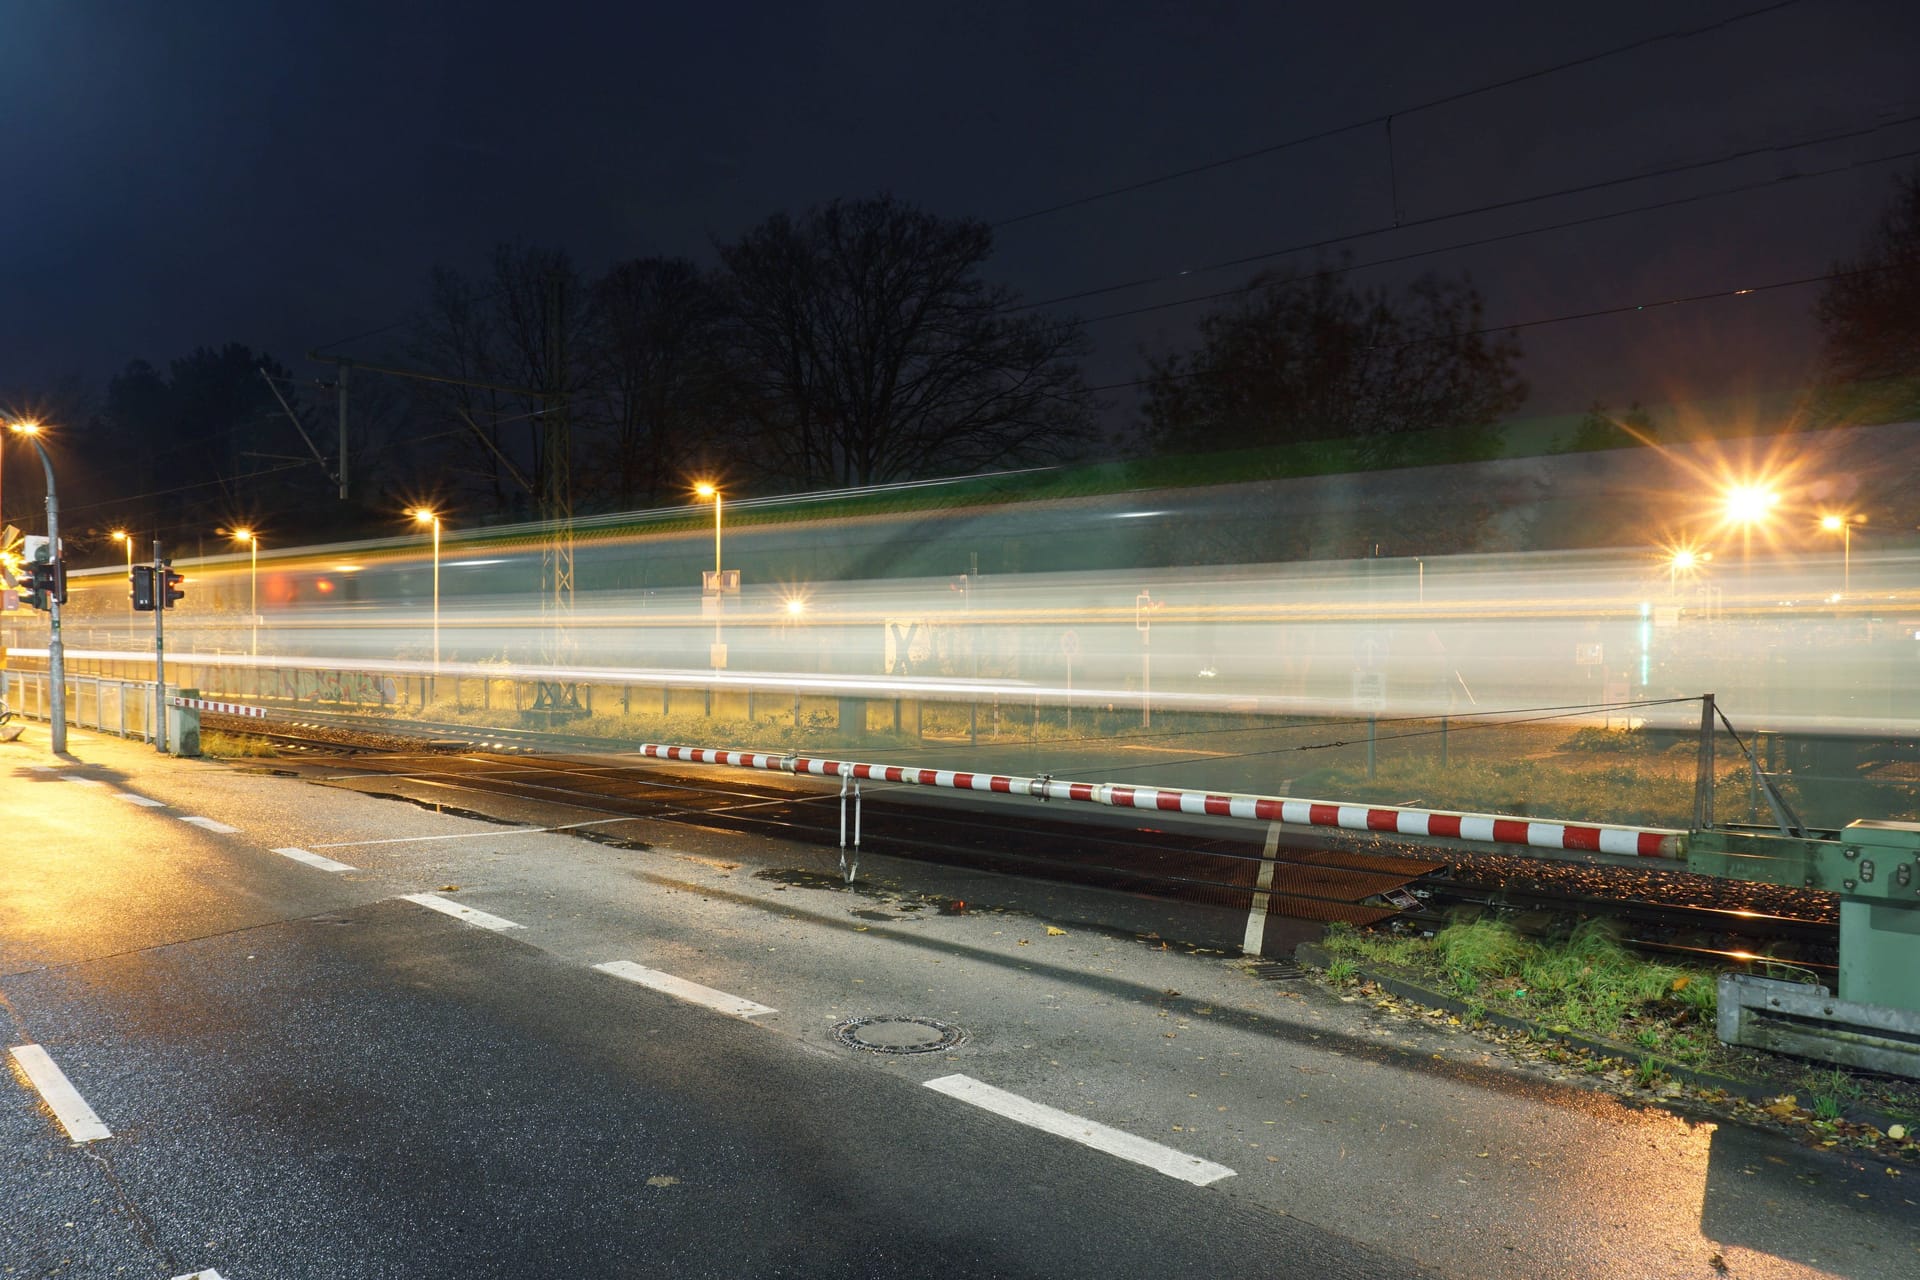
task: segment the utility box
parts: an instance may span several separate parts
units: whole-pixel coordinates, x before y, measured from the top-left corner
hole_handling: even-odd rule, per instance
[[[168,699],[167,732],[167,751],[178,758],[198,758],[201,754],[200,716],[197,708],[180,704],[199,698],[199,690],[181,689]]]
[[[1855,821],[1841,832],[1845,873],[1840,885],[1841,970],[1840,991],[1847,999],[1920,1013],[1920,824],[1895,821]]]

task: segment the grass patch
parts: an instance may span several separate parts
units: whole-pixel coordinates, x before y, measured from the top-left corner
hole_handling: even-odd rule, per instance
[[[203,756],[227,759],[274,757],[278,754],[274,744],[262,738],[247,735],[203,730],[200,739],[201,752]]]
[[[1541,942],[1526,938],[1502,922],[1478,921],[1451,925],[1431,938],[1377,935],[1337,925],[1328,930],[1325,946],[1336,956],[1349,962],[1385,963],[1415,971],[1474,1010],[1498,1010],[1563,1031],[1576,1031],[1634,1046],[1649,1057],[1701,1067],[1714,1058],[1719,1047],[1712,1030],[1717,1004],[1714,971],[1647,961],[1622,947],[1603,921],[1589,921],[1563,941]]]

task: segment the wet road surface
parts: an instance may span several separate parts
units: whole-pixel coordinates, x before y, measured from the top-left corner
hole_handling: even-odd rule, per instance
[[[1257,979],[1224,950],[1174,947],[1180,909],[1140,902],[1138,930],[1096,930],[1071,890],[869,857],[855,892],[836,888],[832,852],[719,830],[627,818],[614,845],[539,828],[566,825],[564,804],[477,820],[353,793],[367,775],[343,764],[332,786],[156,756],[138,745],[75,734],[71,762],[19,748],[0,758],[0,995],[10,1046],[39,1045],[111,1135],[74,1145],[61,1112],[15,1057],[0,1109],[0,1265],[23,1275],[421,1276],[560,1275],[1196,1275],[1911,1276],[1920,1266],[1920,1222],[1912,1182],[1763,1133],[1692,1122],[1564,1084],[1515,1077],[1460,1032],[1403,1027],[1321,992]],[[964,1033],[938,1054],[862,1053],[834,1036],[849,1018],[926,1017]],[[668,975],[674,995],[633,976]]]

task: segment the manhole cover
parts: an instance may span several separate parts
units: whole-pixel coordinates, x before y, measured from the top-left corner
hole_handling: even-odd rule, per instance
[[[930,1018],[907,1016],[857,1017],[838,1022],[834,1028],[835,1038],[846,1047],[881,1054],[913,1054],[944,1051],[963,1042],[965,1033],[960,1029]]]

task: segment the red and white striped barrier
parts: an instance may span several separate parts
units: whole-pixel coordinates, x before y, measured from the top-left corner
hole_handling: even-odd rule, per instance
[[[168,697],[168,705],[172,707],[212,712],[220,714],[249,717],[264,718],[267,712],[262,708],[246,705],[191,698]]]
[[[1685,854],[1686,833],[1679,830],[1550,822],[1514,816],[1361,805],[1228,793],[1213,793],[863,763],[658,744],[642,744],[638,753],[653,758],[821,776],[1031,796],[1040,799],[1084,802],[1116,807],[1205,815],[1295,825],[1641,857],[1680,858]]]

